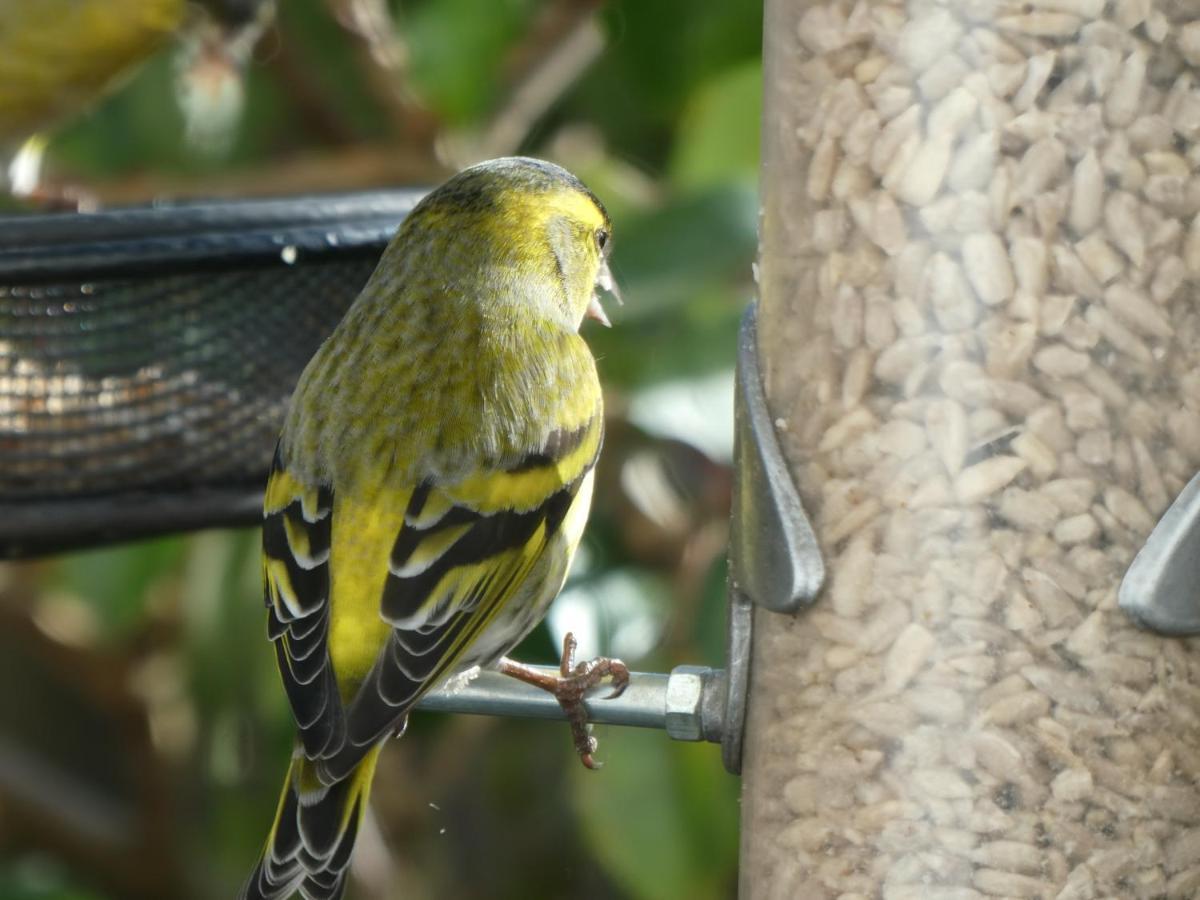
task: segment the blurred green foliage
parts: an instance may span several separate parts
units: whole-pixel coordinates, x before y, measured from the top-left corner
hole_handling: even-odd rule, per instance
[[[738,317],[751,292],[750,265],[755,246],[761,76],[761,5],[753,0],[700,4],[687,0],[615,0],[597,7],[605,48],[538,116],[518,150],[555,159],[577,172],[608,204],[615,220],[614,268],[626,299],[610,332],[589,334],[615,403],[657,382],[730,370]],[[384,856],[363,841],[375,877],[353,884],[350,897],[722,899],[736,892],[738,782],[723,771],[715,746],[674,744],[659,733],[599,728],[604,772],[587,773],[575,761],[564,726],[417,715],[406,737],[385,752],[374,802]],[[103,665],[126,666],[146,724],[124,722],[112,739],[122,746],[147,744],[168,788],[150,780],[149,821],[163,850],[152,864],[177,897],[229,897],[265,836],[291,740],[290,721],[264,631],[258,581],[257,534],[234,532],[176,537],[3,568],[0,589],[28,604],[30,617],[49,638]],[[383,109],[349,37],[337,27],[324,0],[283,0],[279,24],[249,69],[241,126],[227,154],[216,158],[188,149],[173,86],[178,66],[168,53],[150,61],[123,90],[56,135],[49,154],[51,175],[99,190],[135,179],[170,179],[173,186],[268,170],[300,154],[323,154],[335,169],[340,154],[361,146],[389,148],[403,139]],[[615,570],[632,572],[653,648],[634,667],[661,670],[682,662],[721,663],[724,577],[720,539],[693,572],[697,534],[719,530],[724,509],[696,501],[688,527],[648,546],[636,500],[600,491],[577,584],[601,584]],[[531,0],[413,0],[390,4],[407,57],[408,89],[437,123],[444,146],[470,146],[514,94],[504,75],[548,14],[580,4]],[[46,825],[24,828],[20,812],[0,806],[0,896],[29,900],[152,897],[137,879],[90,862]],[[672,472],[671,449],[632,427],[610,434],[601,476],[618,485],[630,453],[651,448]],[[526,659],[553,659],[554,638],[540,630],[520,652]],[[621,651],[620,629],[606,628],[590,650]]]
[[[115,643],[127,639],[136,632],[145,619],[147,604],[162,580],[170,578],[178,569],[185,551],[185,541],[180,538],[169,538],[164,540],[78,553],[63,557],[45,580],[45,587],[77,597],[85,597],[98,628],[97,639],[103,643]]]
[[[405,4],[398,14],[399,24],[412,51],[412,76],[423,96],[448,122],[467,127],[477,122],[495,105],[501,81],[495,77],[510,49],[528,29],[539,6],[534,0],[443,0],[439,3],[427,2]]]

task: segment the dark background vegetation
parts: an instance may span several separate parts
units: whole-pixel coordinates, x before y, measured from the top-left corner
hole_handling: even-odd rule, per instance
[[[54,135],[47,178],[111,205],[159,197],[288,193],[436,182],[450,169],[480,158],[518,152],[551,158],[574,170],[606,201],[615,221],[614,268],[626,298],[610,332],[588,329],[608,392],[610,420],[596,508],[575,576],[550,621],[521,648],[525,660],[550,661],[563,628],[580,632],[584,651],[622,654],[638,669],[664,670],[682,662],[721,664],[724,627],[724,541],[728,511],[731,375],[737,317],[752,291],[760,101],[761,5],[755,1],[408,0],[385,7],[370,0],[283,0],[278,21],[260,44],[246,75],[244,110],[227,146],[188,144],[177,98],[178,52],[162,52],[116,95]],[[291,742],[290,720],[264,632],[255,532],[208,532],[0,567],[0,896],[12,900],[231,897],[266,834]],[[574,758],[565,725],[417,714],[406,737],[386,748],[377,778],[371,822],[361,838],[350,898],[612,898],[709,900],[735,894],[738,782],[722,770],[716,746],[673,744],[660,733],[599,727],[603,772],[586,773]]]

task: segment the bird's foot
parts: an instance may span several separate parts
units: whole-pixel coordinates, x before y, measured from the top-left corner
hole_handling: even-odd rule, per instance
[[[583,764],[590,769],[599,769],[601,764],[594,760],[597,742],[590,732],[584,698],[588,692],[606,679],[610,679],[613,689],[604,699],[611,699],[620,696],[629,684],[630,673],[627,666],[621,660],[600,657],[582,662],[575,663],[576,640],[570,632],[564,638],[559,675],[554,675],[506,658],[501,659],[498,667],[500,672],[553,694],[563,709],[571,727],[573,742]]]

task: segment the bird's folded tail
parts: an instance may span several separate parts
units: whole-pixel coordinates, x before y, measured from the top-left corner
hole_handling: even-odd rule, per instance
[[[276,815],[261,858],[239,894],[239,900],[284,900],[298,891],[305,900],[337,900],[341,897],[357,832],[363,816],[380,746],[376,746],[342,779],[329,786],[321,786],[311,763],[301,756],[295,757],[289,768]]]

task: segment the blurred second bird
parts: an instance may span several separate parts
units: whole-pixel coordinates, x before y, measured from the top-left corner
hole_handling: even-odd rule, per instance
[[[8,169],[0,175],[0,186],[19,196],[37,195],[40,181],[40,166],[48,132],[102,100],[179,33],[186,36],[188,46],[178,87],[190,134],[202,147],[217,142],[241,107],[237,73],[273,12],[275,0],[203,0],[194,4],[183,0],[0,0],[0,160]]]

